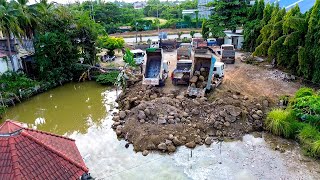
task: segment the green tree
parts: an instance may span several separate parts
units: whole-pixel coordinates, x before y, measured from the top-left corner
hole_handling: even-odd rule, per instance
[[[190,35],[193,39],[196,32],[194,31],[190,31]]]
[[[216,0],[208,4],[209,7],[214,7],[214,11],[210,17],[210,19],[208,20],[211,31],[214,32],[215,36],[223,34],[223,30],[228,29],[234,31],[244,23],[246,19],[247,13],[247,4],[245,0]]]
[[[0,28],[2,31],[2,32],[6,38],[9,55],[9,57],[14,71],[14,63],[12,57],[12,52],[10,38],[11,40],[11,33],[16,37],[20,37],[23,32],[20,27],[19,24],[18,19],[19,11],[13,7],[13,3],[9,3],[5,0],[0,0]]]
[[[120,49],[124,47],[124,42],[123,38],[112,37],[106,36],[99,36],[97,42],[98,47],[108,49],[108,55],[114,56],[114,50],[116,49]]]
[[[209,35],[210,31],[209,33],[210,29],[208,28],[207,21],[205,20],[203,20],[202,27],[202,33],[201,31],[202,36],[204,39],[208,39]]]

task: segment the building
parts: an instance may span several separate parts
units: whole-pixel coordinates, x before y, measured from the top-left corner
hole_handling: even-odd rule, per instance
[[[192,18],[190,19],[195,19],[196,17],[196,11],[197,13],[198,9],[190,9],[188,10],[182,10],[182,16],[189,16]]]
[[[242,29],[240,30],[236,30],[236,32],[231,32],[233,31],[229,30],[224,31],[224,32],[226,36],[224,38],[224,44],[230,44],[234,45],[235,49],[241,49],[243,44],[244,39],[243,35],[243,31]]]
[[[23,124],[15,121],[7,120],[0,127],[0,179],[10,180],[19,179],[78,179],[82,177],[88,176],[88,170],[77,148],[74,140],[61,136],[41,131],[28,128]]]
[[[142,9],[143,8],[148,4],[144,1],[136,1],[138,2],[134,2],[133,5],[134,9]]]
[[[213,7],[206,7],[206,6],[209,2],[213,2],[215,0],[198,0],[198,6],[199,14],[199,18],[201,18],[208,19],[210,16],[213,9]]]
[[[11,59],[10,56],[9,49],[7,43],[7,38],[2,36],[2,33],[0,33],[0,73],[2,73],[9,70],[12,71],[24,70],[28,74],[31,69],[32,65],[30,65],[34,62],[33,57],[35,51],[34,48],[33,41],[30,39],[26,39],[24,38],[19,40],[15,38],[11,38],[10,40],[11,52]]]

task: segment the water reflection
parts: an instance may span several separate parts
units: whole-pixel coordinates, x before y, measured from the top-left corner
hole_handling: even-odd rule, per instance
[[[72,133],[75,131],[81,133],[86,133],[88,128],[94,124],[100,126],[102,121],[108,114],[104,105],[103,99],[101,98],[107,89],[105,86],[101,86],[94,82],[87,82],[83,83],[70,83],[33,97],[22,103],[10,108],[6,114],[4,119],[10,119],[20,121],[28,124],[29,127],[36,128],[40,130],[48,131],[56,134],[67,135]]]

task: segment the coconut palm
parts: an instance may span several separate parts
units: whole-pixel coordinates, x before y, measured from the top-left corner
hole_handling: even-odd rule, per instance
[[[37,12],[35,8],[35,6],[30,6],[26,4],[30,1],[26,0],[16,0],[18,1],[13,1],[13,5],[14,7],[18,12],[17,16],[20,28],[23,30],[24,34],[25,35],[30,38],[34,35],[34,30],[36,27],[39,20],[39,18],[37,18]]]
[[[9,3],[5,0],[0,0],[0,29],[5,37],[6,37],[8,50],[9,52],[9,58],[10,58],[13,70],[15,70],[14,68],[14,64],[12,56],[11,44],[10,42],[11,34],[17,37],[20,37],[20,34],[23,33],[20,27],[19,28],[19,23],[16,15],[18,14],[18,11],[14,8],[12,3]]]

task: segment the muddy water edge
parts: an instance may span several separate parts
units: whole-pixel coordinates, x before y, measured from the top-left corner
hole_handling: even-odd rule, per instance
[[[26,123],[30,127],[74,138],[81,153],[92,175],[98,179],[320,179],[320,167],[319,162],[303,156],[297,144],[265,133],[256,133],[252,135],[245,135],[241,140],[229,142],[216,142],[209,146],[199,146],[192,150],[180,146],[177,151],[171,155],[152,152],[146,157],[134,152],[132,146],[125,148],[126,141],[117,139],[115,132],[111,129],[113,112],[118,112],[116,102],[117,92],[110,88],[101,86],[92,81],[85,83],[70,83],[33,97],[22,103],[10,108],[6,114],[4,119],[12,119]]]

